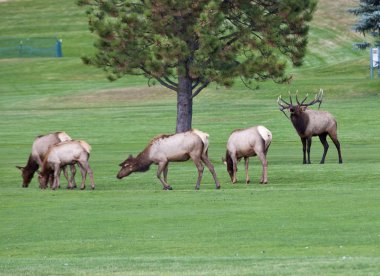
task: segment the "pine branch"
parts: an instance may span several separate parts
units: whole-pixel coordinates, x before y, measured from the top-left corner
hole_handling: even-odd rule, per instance
[[[162,85],[168,88],[169,89],[170,89],[177,92],[178,91],[178,87],[172,85],[165,81],[159,77],[155,76],[149,71],[142,66],[140,68],[143,72],[149,76],[153,77],[154,78]]]
[[[203,89],[209,85],[210,81],[206,80],[208,81],[206,81],[192,94],[191,99],[192,99],[198,95]]]
[[[178,88],[178,83],[175,82],[169,79],[169,77],[165,76],[164,78],[167,83],[173,86]]]

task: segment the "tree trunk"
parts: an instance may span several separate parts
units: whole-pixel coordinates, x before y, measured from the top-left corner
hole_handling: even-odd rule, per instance
[[[185,132],[192,128],[192,81],[188,77],[184,76],[179,76],[178,80],[177,103],[177,116],[176,133]]]

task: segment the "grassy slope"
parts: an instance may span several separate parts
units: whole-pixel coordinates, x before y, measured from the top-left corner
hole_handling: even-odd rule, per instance
[[[310,51],[301,69],[291,69],[294,76],[293,84],[280,86],[263,82],[258,90],[252,91],[237,83],[233,89],[211,88],[195,99],[194,126],[211,133],[210,156],[223,186],[221,191],[215,191],[211,176],[206,169],[200,192],[193,191],[196,175],[192,162],[170,165],[169,181],[176,190],[163,193],[153,170],[143,174],[136,174],[122,181],[116,181],[117,164],[129,153],[138,153],[150,138],[160,132],[173,132],[175,121],[175,98],[173,94],[160,88],[145,89],[145,80],[129,77],[114,83],[105,81],[101,71],[82,65],[78,57],[91,51],[91,40],[82,11],[70,2],[14,0],[0,5],[0,35],[34,36],[57,35],[63,38],[65,58],[61,59],[12,59],[0,61],[0,188],[0,242],[0,274],[108,274],[112,273],[149,274],[240,274],[328,274],[367,275],[379,272],[379,187],[379,139],[378,80],[369,81],[368,54],[352,50],[350,41],[361,39],[346,26],[352,18],[336,22],[334,14],[344,14],[344,10],[355,1],[322,1],[311,30]],[[91,163],[95,172],[97,191],[39,191],[35,178],[29,189],[21,189],[19,173],[12,166],[25,163],[34,135],[60,129],[65,130],[74,137],[87,140],[93,147]],[[337,117],[345,164],[338,166],[335,148],[331,147],[324,167],[317,163],[323,151],[316,138],[313,145],[311,166],[301,166],[301,145],[290,124],[277,109],[275,100],[278,95],[299,89],[301,93],[317,91],[322,86],[326,92],[324,107]],[[266,125],[273,132],[274,140],[269,153],[269,186],[257,185],[261,171],[256,159],[251,161],[251,176],[253,184],[247,186],[241,181],[235,186],[230,185],[220,158],[225,150],[225,142],[231,130],[259,123]],[[242,170],[240,166],[239,176],[242,181]]]

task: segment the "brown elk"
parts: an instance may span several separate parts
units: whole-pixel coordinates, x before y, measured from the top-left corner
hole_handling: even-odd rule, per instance
[[[250,183],[250,179],[248,173],[248,169],[249,157],[255,156],[257,155],[262,164],[262,175],[260,183],[265,184],[268,182],[267,173],[267,168],[268,166],[266,156],[272,140],[272,135],[270,131],[263,126],[256,126],[245,129],[241,129],[233,131],[228,140],[226,154],[225,164],[227,165],[227,171],[229,174],[232,182],[234,185],[237,181],[236,172],[237,174],[237,163],[244,157],[245,164],[246,184]]]
[[[290,114],[290,119],[293,125],[301,139],[303,146],[303,164],[310,164],[310,150],[313,136],[318,136],[324,148],[323,156],[320,162],[322,165],[325,161],[325,159],[329,146],[326,139],[328,134],[336,147],[338,152],[339,163],[343,163],[341,155],[340,143],[337,137],[337,123],[334,117],[329,112],[309,109],[307,108],[319,102],[319,108],[322,102],[323,95],[323,91],[321,88],[318,94],[317,92],[315,99],[308,103],[305,103],[307,96],[300,102],[298,99],[298,95],[296,93],[296,100],[297,104],[293,104],[291,95],[289,94],[290,99],[289,103],[282,99],[281,96],[277,100],[280,110],[289,118],[283,110],[289,110]],[[306,151],[308,156],[306,161]]]
[[[158,167],[156,175],[162,184],[164,190],[171,190],[172,188],[167,182],[168,166],[169,162],[177,162],[186,161],[191,158],[197,167],[198,173],[198,177],[195,189],[199,190],[204,168],[202,163],[203,161],[212,174],[217,188],[218,190],[220,187],[214,168],[208,158],[208,134],[197,130],[191,130],[191,131],[169,135],[160,135],[152,139],[145,149],[135,157],[131,155],[124,161],[120,164],[121,168],[117,176],[118,180],[129,175],[133,172],[146,172],[154,162]],[[164,178],[161,177],[163,172]]]
[[[51,146],[48,151],[42,164],[42,169],[39,175],[40,188],[46,188],[50,176],[53,175],[53,184],[52,189],[58,188],[60,180],[59,179],[61,170],[64,166],[78,164],[81,171],[82,177],[81,190],[85,189],[85,182],[87,173],[89,174],[91,182],[91,188],[94,189],[95,187],[93,176],[93,173],[89,165],[88,161],[90,154],[91,148],[89,144],[84,141],[77,140],[79,141],[72,140],[72,141],[61,142],[61,143]]]
[[[34,141],[32,146],[32,150],[27,162],[26,166],[23,167],[19,166],[15,166],[21,170],[23,180],[22,187],[27,188],[29,185],[34,175],[38,168],[42,166],[42,161],[48,151],[49,147],[58,143],[66,141],[72,140],[68,134],[64,132],[57,132],[38,136]],[[70,186],[76,187],[75,180],[75,175],[76,171],[74,165],[71,166],[71,179],[69,179],[66,168],[65,166],[64,170],[64,174]]]

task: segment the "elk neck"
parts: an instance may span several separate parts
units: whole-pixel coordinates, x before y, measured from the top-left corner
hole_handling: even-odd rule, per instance
[[[140,153],[139,153],[135,159],[135,164],[137,168],[136,171],[139,172],[143,172],[148,171],[150,167],[153,162],[149,156],[150,155],[150,151],[151,145],[148,146],[148,147],[144,149],[145,150]]]
[[[297,132],[301,135],[302,135],[305,133],[309,123],[309,117],[307,113],[305,112],[301,112],[297,113],[293,113],[290,117],[293,125]]]

